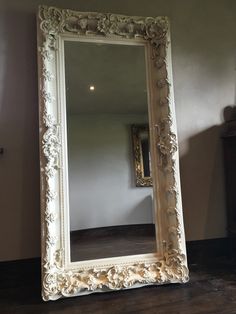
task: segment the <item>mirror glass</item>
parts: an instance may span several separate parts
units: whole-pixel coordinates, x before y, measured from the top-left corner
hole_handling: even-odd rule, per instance
[[[133,154],[131,126],[135,124],[143,124],[148,125],[148,98],[145,57],[145,46],[107,43],[86,42],[67,40],[64,45],[65,59],[65,77],[67,121],[68,169],[69,196],[70,236],[71,262],[129,255],[152,253],[157,251],[154,220],[153,190],[151,186],[141,188],[136,186],[133,162],[134,158]],[[150,161],[148,127],[141,137],[142,148],[147,158],[144,169],[145,175],[151,176]]]

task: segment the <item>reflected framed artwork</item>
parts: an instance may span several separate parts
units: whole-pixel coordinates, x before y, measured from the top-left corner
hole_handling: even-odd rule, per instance
[[[136,186],[139,187],[148,187],[152,186],[151,167],[150,145],[149,134],[149,128],[148,124],[143,124],[141,125],[132,125],[131,128],[132,137],[133,151],[134,166],[135,174],[135,178]]]
[[[52,7],[40,6],[38,16],[38,51],[40,142],[42,255],[42,295],[44,300],[55,300],[59,298],[77,296],[97,292],[135,288],[153,284],[182,283],[188,281],[188,270],[185,243],[179,175],[178,154],[171,67],[169,23],[167,17],[141,17],[91,12],[80,12]],[[133,154],[130,143],[130,124],[146,126],[138,136],[142,158],[142,176],[149,182],[144,190],[134,185]]]

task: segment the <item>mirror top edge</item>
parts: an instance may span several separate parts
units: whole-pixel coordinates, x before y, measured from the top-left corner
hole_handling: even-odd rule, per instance
[[[90,260],[71,262],[71,261],[65,264],[65,269],[70,270],[80,270],[94,268],[108,268],[116,266],[130,266],[136,264],[140,264],[144,263],[148,264],[155,263],[162,259],[162,256],[158,253],[160,252],[156,252],[154,253],[148,253],[144,254],[130,255],[119,257],[113,257],[105,258]]]
[[[117,38],[117,36],[108,36],[90,35],[80,35],[68,33],[61,33],[60,36],[62,41],[64,42],[69,41],[86,42],[106,44],[129,45],[142,46],[146,46],[150,43],[145,40],[146,39],[138,38],[133,38],[129,39],[125,38]]]

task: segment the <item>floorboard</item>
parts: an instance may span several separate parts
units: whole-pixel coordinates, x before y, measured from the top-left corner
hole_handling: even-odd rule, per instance
[[[29,279],[26,272],[26,278],[20,278],[8,285],[2,285],[0,289],[0,313],[3,314],[57,314],[91,314],[89,313],[106,314],[130,313],[139,314],[145,313],[150,314],[175,314],[179,313],[184,314],[231,314],[236,313],[236,264],[235,260],[224,257],[215,259],[211,262],[204,264],[190,264],[190,281],[186,284],[174,284],[162,286],[152,286],[130,290],[114,292],[96,294],[73,298],[63,299],[56,301],[45,302],[41,300],[40,291],[40,276],[29,272]],[[7,274],[4,275],[6,280]]]
[[[152,253],[157,251],[157,247],[155,233],[155,224],[138,224],[136,225],[127,225],[106,227],[72,231],[70,234],[71,262],[96,259],[140,254]]]

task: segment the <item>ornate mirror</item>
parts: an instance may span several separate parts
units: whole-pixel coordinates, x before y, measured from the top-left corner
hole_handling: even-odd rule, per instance
[[[59,298],[113,290],[135,288],[152,284],[181,283],[188,281],[188,276],[179,178],[178,149],[173,98],[170,50],[169,24],[167,17],[134,17],[100,13],[87,13],[42,6],[39,8],[38,23],[39,99],[42,239],[42,294],[44,300],[55,300]],[[136,171],[138,164],[134,167],[134,157],[140,162],[141,176]],[[139,156],[135,155],[135,147],[139,149]]]

